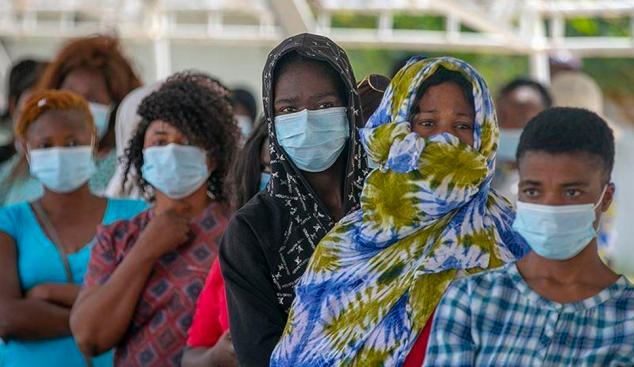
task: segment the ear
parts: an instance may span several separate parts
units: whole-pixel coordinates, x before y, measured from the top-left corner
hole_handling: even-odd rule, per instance
[[[609,183],[606,190],[603,200],[600,206],[601,211],[603,212],[607,212],[611,205],[614,199],[615,191],[616,193],[616,188],[614,183]]]

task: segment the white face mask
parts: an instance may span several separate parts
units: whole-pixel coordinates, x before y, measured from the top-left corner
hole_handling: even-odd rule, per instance
[[[596,217],[595,211],[601,205],[608,186],[606,185],[597,204],[592,204],[557,206],[545,205],[518,202],[516,218],[513,224],[513,229],[524,238],[533,251],[542,257],[553,260],[567,260],[573,258],[585,249],[592,240],[597,236],[597,231],[593,228]]]
[[[96,168],[93,157],[93,146],[81,146],[79,147],[60,147],[54,148],[29,150],[28,157],[31,175],[39,180],[43,186],[52,191],[58,193],[67,193],[75,191],[87,182],[94,172]]]

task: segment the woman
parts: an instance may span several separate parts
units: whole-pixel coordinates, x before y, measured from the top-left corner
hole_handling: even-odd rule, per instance
[[[142,174],[136,179],[141,193],[147,199],[156,203],[152,210],[146,211],[127,221],[121,221],[101,230],[88,267],[86,286],[80,295],[70,320],[71,328],[81,350],[88,355],[97,355],[116,347],[114,366],[179,366],[198,297],[217,252],[217,245],[229,218],[228,194],[224,187],[226,174],[240,133],[234,123],[228,91],[216,81],[203,75],[185,73],[174,76],[142,102],[138,111],[142,121],[126,152],[127,173],[133,168]]]
[[[237,367],[237,362],[231,341],[224,282],[220,270],[219,263],[216,259],[206,280],[205,285],[198,299],[192,324],[188,332],[187,349],[184,354],[182,363],[183,367],[209,366]],[[231,182],[234,192],[234,208],[239,209],[260,191],[265,190],[270,178],[270,157],[268,153],[268,141],[267,126],[262,118],[237,157],[231,173],[232,178]]]
[[[146,208],[142,201],[109,200],[98,197],[89,191],[88,180],[94,168],[96,132],[87,103],[79,96],[71,92],[59,91],[42,91],[34,95],[26,104],[16,127],[16,136],[22,143],[30,164],[31,174],[39,180],[45,188],[43,196],[34,202],[20,204],[0,210],[0,326],[0,336],[7,341],[4,366],[85,366],[84,358],[75,344],[69,328],[69,314],[81,286],[95,237],[96,227],[100,224],[106,225],[121,219],[129,219]],[[93,366],[112,366],[112,355],[92,359]]]
[[[128,60],[123,56],[117,38],[105,36],[85,38],[73,41],[64,47],[53,62],[46,69],[38,85],[38,89],[58,89],[72,91],[82,96],[88,101],[98,135],[96,161],[96,169],[89,182],[91,190],[98,195],[102,195],[115,171],[116,159],[113,112],[128,93],[141,85]],[[17,202],[34,200],[42,194],[41,184],[32,189],[35,179],[29,176],[23,165],[18,165],[11,174],[5,190],[5,197],[3,205],[9,205]]]
[[[0,207],[22,202],[40,195],[42,191],[41,184],[36,179],[21,183],[20,190],[11,190],[16,176],[28,177],[28,164],[24,158],[21,143],[14,138],[6,145],[0,148],[0,189]],[[7,111],[6,115],[11,120],[8,124],[13,131],[25,104],[32,95],[46,65],[45,63],[28,59],[20,62],[12,67],[9,77]]]
[[[220,264],[227,291],[232,341],[241,367],[267,366],[272,352],[283,331],[289,309],[294,298],[294,286],[303,273],[315,246],[340,218],[358,208],[358,197],[366,172],[366,159],[359,144],[355,123],[360,117],[359,102],[354,75],[345,51],[327,38],[310,34],[301,34],[285,40],[270,53],[263,75],[263,98],[269,134],[272,176],[266,191],[260,192],[234,215],[223,238],[220,253]]]
[[[296,289],[297,297],[283,336],[271,360],[271,366],[354,366],[360,364],[394,366],[418,366],[422,364],[433,312],[450,281],[467,274],[501,266],[522,256],[527,248],[511,229],[514,214],[509,203],[490,189],[495,164],[498,130],[495,113],[486,84],[474,69],[462,61],[450,58],[428,59],[413,58],[396,76],[387,90],[380,106],[361,133],[363,144],[371,159],[381,165],[367,178],[361,198],[361,209],[343,219],[318,245],[308,268]]]

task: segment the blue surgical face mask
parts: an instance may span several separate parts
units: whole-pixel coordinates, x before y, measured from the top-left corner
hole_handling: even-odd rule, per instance
[[[290,114],[275,117],[275,129],[278,142],[290,159],[300,170],[310,172],[320,172],[324,171],[333,165],[345,147],[350,134],[350,128],[346,112],[346,107],[336,107],[320,110],[305,110]]]
[[[559,206],[552,206],[518,202],[516,218],[513,224],[513,229],[524,238],[533,251],[542,257],[553,260],[568,260],[581,253],[597,235],[594,225],[596,218],[595,210],[599,207],[607,189],[606,185],[598,203],[594,204]]]
[[[99,140],[101,140],[105,136],[108,131],[111,111],[111,107],[106,105],[90,102],[89,107],[91,113],[93,117]]]
[[[262,172],[261,175],[259,185],[259,189],[260,191],[265,190],[271,177],[271,173],[266,172]]]
[[[514,129],[500,128],[499,146],[497,153],[497,158],[499,161],[510,162],[514,162],[516,159],[516,153],[519,146],[520,140],[522,133],[523,129]]]
[[[144,163],[142,167],[142,177],[156,189],[173,199],[181,199],[191,195],[206,183],[210,173],[207,163],[207,155],[205,151],[197,147],[172,144],[166,146],[150,147],[143,150]]]
[[[87,182],[95,171],[95,166],[92,146],[81,146],[79,147],[63,147],[43,149],[28,150],[28,158],[31,175],[36,178],[49,190],[58,193],[67,193],[75,191]]]

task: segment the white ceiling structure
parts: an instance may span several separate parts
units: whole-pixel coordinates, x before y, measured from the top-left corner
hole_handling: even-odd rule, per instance
[[[159,77],[170,74],[170,41],[175,40],[196,40],[240,47],[252,45],[274,45],[286,36],[303,32],[311,32],[327,35],[346,48],[374,47],[410,50],[485,52],[522,54],[530,57],[532,75],[538,79],[548,83],[548,55],[561,49],[583,56],[615,57],[634,57],[634,0],[0,0],[0,39],[22,39],[26,37],[64,39],[102,32],[115,31],[120,37],[128,39],[148,39],[154,42],[156,69]],[[565,34],[565,20],[578,17],[589,18],[628,18],[631,25],[629,35],[622,37],[570,37]],[[394,16],[400,14],[411,16],[431,15],[443,17],[445,26],[442,30],[394,29]],[[368,29],[337,28],[333,24],[333,17],[339,14],[361,14],[376,17],[376,27]],[[0,47],[0,65],[9,62],[7,54]]]

